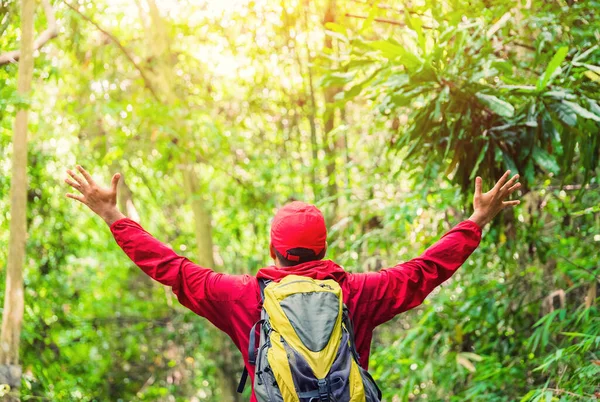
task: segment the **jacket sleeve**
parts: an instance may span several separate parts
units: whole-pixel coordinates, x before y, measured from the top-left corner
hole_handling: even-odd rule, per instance
[[[197,314],[206,318],[217,327],[227,333],[232,334],[232,304],[243,295],[249,295],[249,288],[256,289],[256,279],[248,275],[232,275],[217,273],[210,269],[194,264],[186,258],[178,255],[170,248],[163,244],[148,233],[137,223],[129,219],[121,219],[111,225],[110,229],[117,243],[135,264],[153,279],[172,288],[180,303]]]
[[[369,310],[363,313],[371,319],[373,328],[391,319],[396,315],[420,305],[433,290],[453,275],[479,245],[481,238],[481,228],[474,222],[468,220],[462,222],[446,233],[443,237],[420,256],[409,261],[381,271],[354,275],[355,285],[359,287],[361,293],[358,303]]]

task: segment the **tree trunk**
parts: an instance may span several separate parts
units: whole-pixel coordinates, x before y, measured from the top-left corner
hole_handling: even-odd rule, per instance
[[[327,162],[326,166],[327,182],[327,197],[331,199],[332,210],[327,216],[329,225],[335,220],[339,201],[336,197],[338,192],[336,174],[337,142],[333,135],[336,114],[335,99],[336,94],[340,92],[340,88],[336,86],[331,86],[324,89],[325,110],[323,119],[324,121],[324,142]],[[336,4],[336,0],[329,0],[327,6],[323,22],[324,30],[326,24],[330,22],[335,22]],[[326,35],[324,45],[325,49],[329,49],[331,55],[333,53],[333,40],[331,36]]]
[[[199,180],[192,166],[188,165],[183,171],[184,187],[187,198],[191,200],[191,204],[195,222],[195,226],[196,241],[198,252],[198,264],[210,268],[214,268],[214,263],[211,218],[210,213],[206,207],[199,190]]]
[[[316,202],[320,196],[319,191],[319,178],[317,173],[319,170],[320,163],[318,157],[318,143],[316,127],[316,122],[317,106],[314,91],[313,76],[312,72],[310,51],[307,46],[307,56],[309,61],[308,63],[307,70],[310,101],[310,111],[308,116],[310,128],[311,148],[313,167],[311,170],[311,180],[312,184],[314,201]]]
[[[153,83],[156,87],[163,103],[175,107],[179,100],[176,89],[171,78],[174,74],[173,63],[175,59],[171,53],[169,41],[165,23],[154,0],[147,0],[150,18],[147,35],[150,39],[149,48],[153,61]],[[210,268],[214,268],[211,217],[210,212],[199,192],[200,179],[194,170],[194,163],[188,160],[183,160],[183,177],[186,194],[191,201],[192,210],[194,215],[194,228],[197,246],[198,258],[198,264]],[[212,356],[217,364],[217,377],[220,393],[218,400],[226,402],[234,402],[241,401],[241,396],[237,394],[237,371],[241,371],[242,364],[234,365],[231,346],[224,334],[215,332],[213,339],[213,345],[218,352]],[[185,136],[185,125],[180,120],[174,124],[175,131]]]
[[[121,178],[118,184],[118,201],[119,210],[123,212],[126,216],[136,222],[140,223],[140,217],[136,207],[135,206],[133,197],[133,193],[127,184],[124,176],[121,172]],[[120,171],[120,169],[113,169],[113,171]]]
[[[308,80],[308,88],[304,90],[308,92],[308,97],[310,101],[310,109],[308,116],[310,131],[311,152],[312,158],[311,182],[313,193],[313,202],[317,202],[321,195],[319,182],[320,178],[320,163],[318,157],[318,141],[316,125],[317,107],[313,78],[311,50],[308,41],[305,41],[305,48],[307,60],[306,73]],[[307,2],[303,8],[304,14],[305,31],[309,33],[309,19],[308,14],[310,2]],[[301,73],[304,72],[303,64],[298,47],[296,42],[294,49],[297,63]],[[296,36],[293,41],[297,41]]]
[[[19,387],[20,383],[21,370],[19,366],[19,346],[24,307],[23,270],[27,229],[26,221],[27,201],[27,135],[28,113],[26,109],[19,109],[15,118],[12,163],[11,194],[11,212],[9,247],[4,307],[0,339],[0,383],[7,383],[12,387]],[[17,92],[22,97],[27,97],[30,93],[33,71],[33,39],[35,0],[22,0],[20,61],[19,66]]]
[[[585,300],[585,304],[586,308],[588,308],[594,305],[597,297],[597,281],[595,278],[594,280],[589,287],[586,296]]]
[[[58,32],[54,10],[48,0],[41,0],[42,5],[45,13],[47,24],[47,29],[42,32],[36,40],[32,42],[32,51],[37,50],[44,46],[49,41],[57,36]],[[22,49],[19,49],[0,54],[0,66],[11,63],[15,63],[22,58]],[[0,35],[2,34],[5,28],[0,26]],[[1,7],[0,10],[6,12]]]
[[[187,164],[183,171],[184,188],[187,198],[191,200],[191,204],[194,217],[196,241],[198,253],[198,264],[202,266],[215,269],[212,236],[211,214],[202,197],[199,184],[200,180],[196,172],[191,165]],[[241,401],[241,397],[237,392],[237,381],[240,370],[241,364],[234,365],[234,356],[228,341],[221,333],[217,333],[213,338],[213,348],[219,352],[211,357],[216,361],[218,369],[217,378],[221,394],[219,396],[220,401],[228,402]]]

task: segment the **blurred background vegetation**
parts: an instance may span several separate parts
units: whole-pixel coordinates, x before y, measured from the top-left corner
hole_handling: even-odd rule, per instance
[[[36,0],[35,37],[47,33],[37,44],[31,94],[17,93],[18,61],[2,55],[20,48],[20,1],[0,0],[0,284],[5,282],[9,243],[11,160],[15,111],[29,108],[29,138],[24,313],[19,362],[22,367],[21,400],[80,401],[223,401],[229,399],[242,367],[241,355],[218,342],[206,321],[180,307],[170,291],[144,277],[115,244],[104,222],[65,197],[64,171],[79,162],[107,184],[112,172],[123,172],[119,201],[122,210],[180,253],[193,260],[229,273],[251,273],[268,264],[268,226],[276,208],[292,198],[315,203],[324,211],[330,227],[328,256],[352,271],[376,270],[416,256],[452,226],[468,216],[474,176],[481,175],[488,185],[508,167],[522,176],[522,206],[501,215],[485,232],[482,244],[459,272],[420,307],[381,327],[376,333],[370,365],[387,401],[588,401],[600,398],[600,318],[598,307],[600,224],[599,158],[600,154],[600,1],[551,0],[414,0],[410,1],[326,0],[160,0]]]

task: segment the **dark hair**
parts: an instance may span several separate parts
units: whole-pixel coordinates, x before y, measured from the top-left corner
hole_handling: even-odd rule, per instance
[[[299,256],[299,261],[294,261],[287,259],[280,253],[276,250],[274,250],[282,266],[287,267],[298,265],[307,262],[312,261],[316,261],[320,260],[324,258],[326,251],[325,247],[318,255],[312,250],[304,248],[295,248],[287,251],[289,255]]]

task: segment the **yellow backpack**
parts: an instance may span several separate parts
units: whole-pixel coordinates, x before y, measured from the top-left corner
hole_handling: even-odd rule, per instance
[[[360,366],[355,346],[352,325],[343,300],[342,291],[338,283],[332,280],[318,280],[290,274],[279,282],[259,282],[263,301],[261,319],[251,329],[249,347],[249,363],[255,366],[254,391],[258,402],[380,402],[381,393],[369,373]],[[256,348],[256,326],[260,326],[260,341]],[[238,391],[242,392],[247,374],[245,370]]]

